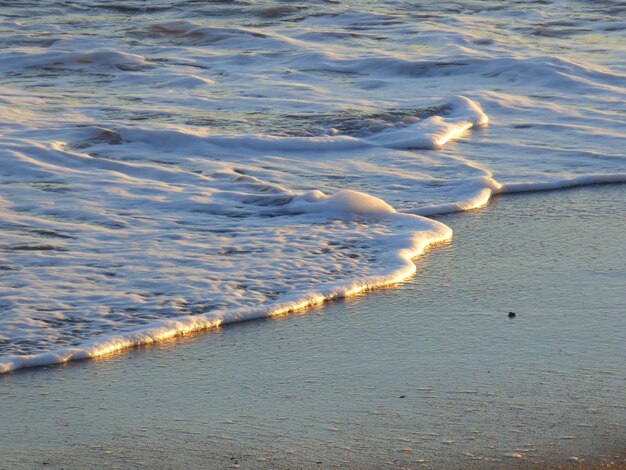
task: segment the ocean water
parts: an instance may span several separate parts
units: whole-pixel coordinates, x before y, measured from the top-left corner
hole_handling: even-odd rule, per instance
[[[626,182],[626,5],[620,1],[464,1],[460,2],[352,1],[287,2],[263,1],[24,1],[0,1],[0,372],[94,356],[222,324],[281,314],[405,279],[416,271],[412,260],[428,246],[451,238],[452,229],[428,217],[480,207],[494,194],[564,188],[577,185]],[[615,213],[624,212],[624,200],[615,200]]]

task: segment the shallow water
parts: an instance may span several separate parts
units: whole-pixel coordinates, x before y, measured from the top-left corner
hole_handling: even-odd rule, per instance
[[[450,238],[450,228],[422,217],[470,209],[487,203],[493,194],[626,180],[624,150],[626,70],[624,5],[619,1],[465,2],[290,2],[216,1],[105,2],[84,0],[76,2],[2,2],[0,29],[0,282],[0,371],[88,357],[221,324],[282,313],[402,280],[415,272],[411,259],[432,243]]]
[[[617,469],[626,464],[624,450],[626,439],[626,351],[623,344],[626,302],[622,290],[626,277],[623,246],[624,214],[610,210],[611,202],[626,197],[626,187],[597,187],[495,199],[489,207],[471,213],[447,216],[442,220],[456,230],[455,242],[441,245],[418,260],[418,275],[395,289],[383,290],[320,307],[307,313],[222,327],[204,335],[94,360],[0,376],[3,425],[0,429],[1,468],[32,468],[45,462],[52,468],[68,466],[123,468],[146,466],[153,468],[322,468],[593,468],[594,463]],[[517,318],[507,318],[512,309]]]

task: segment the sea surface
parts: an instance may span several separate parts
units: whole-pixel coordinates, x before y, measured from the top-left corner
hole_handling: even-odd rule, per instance
[[[223,324],[283,314],[402,280],[416,272],[413,260],[429,245],[450,239],[453,230],[429,217],[481,207],[497,194],[626,181],[626,4],[622,1],[322,1],[56,1],[0,0],[0,372],[94,356]],[[613,201],[615,215],[624,214],[624,199]]]

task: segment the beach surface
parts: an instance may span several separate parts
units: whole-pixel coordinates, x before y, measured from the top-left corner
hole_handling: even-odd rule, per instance
[[[615,202],[626,200],[624,184],[497,197],[484,209],[437,218],[455,231],[453,240],[432,248],[416,259],[417,275],[402,284],[287,316],[230,325],[204,333],[88,361],[18,371],[1,375],[0,468],[493,468],[626,468],[626,350],[624,346],[626,300],[623,291],[626,275],[623,245],[624,211]]]

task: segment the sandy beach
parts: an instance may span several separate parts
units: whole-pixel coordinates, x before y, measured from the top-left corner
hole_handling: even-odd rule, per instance
[[[0,429],[0,468],[594,468],[626,468],[626,373],[623,227],[625,219],[614,203],[625,199],[626,186],[617,185],[500,197],[484,209],[439,218],[455,231],[454,241],[435,247],[416,260],[418,275],[401,285],[286,317],[236,324],[202,334],[95,360],[18,371],[1,376],[2,422]]]

